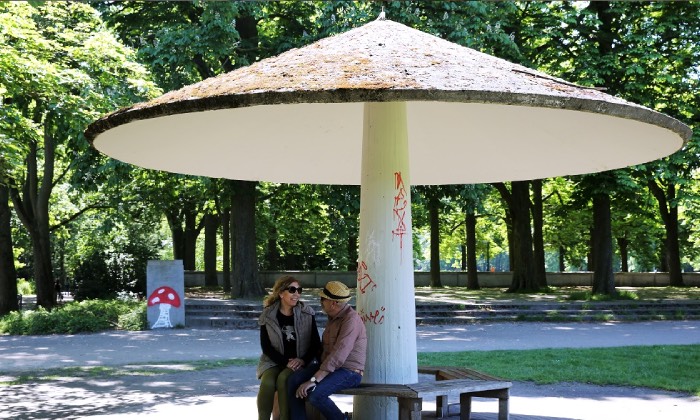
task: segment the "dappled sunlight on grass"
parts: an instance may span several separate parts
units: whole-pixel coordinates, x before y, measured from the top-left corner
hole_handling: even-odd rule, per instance
[[[574,287],[551,287],[540,293],[506,293],[506,288],[485,288],[477,290],[469,290],[463,287],[444,287],[440,288],[422,287],[416,287],[416,299],[425,302],[438,302],[457,303],[461,302],[484,303],[495,301],[504,303],[511,302],[558,302],[565,301],[573,295],[583,295],[591,291],[590,287],[578,286]],[[675,287],[617,287],[618,292],[624,295],[635,295],[640,300],[700,300],[700,288],[694,287],[681,288]]]
[[[550,287],[539,293],[506,293],[507,288],[484,288],[477,290],[470,290],[465,287],[456,287],[446,286],[441,288],[421,287],[415,287],[416,299],[421,302],[430,303],[485,303],[498,301],[502,303],[543,302],[560,302],[570,300],[583,300],[588,300],[579,296],[590,295],[591,287],[583,286],[561,287]],[[700,288],[696,287],[617,287],[616,290],[621,293],[626,300],[631,300],[633,295],[636,300],[700,300]],[[204,298],[229,299],[221,287],[209,287],[197,286],[186,288],[186,294],[188,298]],[[303,298],[309,300],[318,296],[319,289],[305,288]]]
[[[230,367],[251,366],[257,361],[254,357],[249,359],[201,360],[186,362],[168,362],[133,364],[129,364],[121,366],[84,366],[60,368],[41,370],[32,373],[6,374],[0,382],[6,384],[18,384],[30,382],[40,382],[51,381],[61,377],[64,381],[68,378],[103,378],[126,376],[159,376],[178,373],[203,371]]]

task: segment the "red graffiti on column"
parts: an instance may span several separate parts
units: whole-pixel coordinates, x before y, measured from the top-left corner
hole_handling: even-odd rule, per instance
[[[407,193],[402,179],[401,172],[395,172],[395,188],[397,192],[394,198],[393,215],[397,222],[396,228],[392,231],[392,235],[399,238],[400,249],[403,250],[403,236],[407,233],[407,229],[405,219],[408,204]]]
[[[382,313],[386,311],[385,307],[380,307],[382,308],[374,310],[375,311],[370,310],[369,313],[365,313],[364,310],[360,310],[359,314],[364,323],[367,324],[382,325],[385,319]]]
[[[362,294],[366,293],[366,289],[371,286],[370,290],[373,290],[378,286],[367,272],[367,264],[363,261],[358,262],[357,275],[357,281],[359,290]]]

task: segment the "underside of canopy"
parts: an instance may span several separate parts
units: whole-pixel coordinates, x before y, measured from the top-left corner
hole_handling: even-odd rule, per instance
[[[119,110],[93,123],[85,133],[95,148],[114,158],[140,166],[174,172],[223,178],[295,183],[359,184],[364,102],[407,102],[409,156],[414,184],[454,184],[533,179],[602,171],[646,162],[668,155],[679,149],[691,134],[687,126],[668,116],[590,88],[578,86],[519,65],[469,49],[391,21],[375,21],[362,27],[166,94],[154,100]]]
[[[649,161],[674,152],[683,144],[681,138],[669,130],[635,120],[562,109],[476,103],[414,101],[407,104],[410,162],[414,184],[459,184],[531,179],[604,171]],[[226,109],[183,114],[138,121],[116,127],[98,138],[94,145],[106,154],[135,165],[168,171],[221,178],[294,183],[338,184],[359,184],[363,110],[362,103],[265,105],[240,109]]]

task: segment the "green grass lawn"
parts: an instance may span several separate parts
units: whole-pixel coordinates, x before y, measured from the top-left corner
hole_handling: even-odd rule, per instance
[[[569,301],[573,298],[586,299],[590,293],[591,287],[551,287],[544,291],[537,293],[505,293],[506,288],[484,288],[477,290],[469,290],[465,287],[445,287],[441,288],[421,287],[415,288],[417,298],[427,300],[441,300],[448,299],[486,301],[551,301],[558,302]],[[616,287],[617,291],[621,293],[623,299],[645,300],[649,301],[670,299],[675,300],[700,300],[700,287]],[[228,298],[220,286],[213,287],[193,286],[186,289],[187,297],[210,298]],[[320,289],[305,288],[304,298],[309,299],[317,296]]]
[[[485,302],[492,301],[535,302],[565,302],[563,301],[598,299],[590,296],[591,287],[551,287],[544,291],[536,293],[505,293],[506,288],[485,288],[477,290],[469,290],[464,287],[445,287],[441,288],[419,287],[415,288],[417,298],[425,300],[447,300],[451,299],[462,300],[469,300]],[[620,298],[626,300],[652,301],[665,300],[700,300],[700,287],[617,287],[616,290],[621,294]]]
[[[509,380],[522,381],[532,381],[542,384],[546,383],[573,382],[607,385],[646,387],[694,394],[700,397],[700,345],[680,345],[676,346],[637,346],[606,348],[576,349],[554,349],[499,351],[480,351],[433,353],[420,353],[418,357],[418,365],[430,365],[467,367]]]
[[[681,345],[677,346],[639,346],[585,349],[557,349],[428,353],[418,353],[418,365],[467,367],[512,381],[531,381],[541,384],[549,383],[572,382],[606,385],[644,387],[700,395],[700,376],[697,371],[700,364],[700,345]],[[48,382],[62,378],[105,378],[129,375],[141,375],[156,376],[176,372],[218,369],[230,366],[254,366],[258,360],[253,358],[214,361],[168,362],[138,364],[116,367],[89,367],[54,369],[15,375],[4,373],[5,380],[0,385],[14,385],[27,383]]]

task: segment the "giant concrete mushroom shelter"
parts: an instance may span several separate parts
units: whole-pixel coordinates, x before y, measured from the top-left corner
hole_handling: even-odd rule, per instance
[[[203,81],[109,114],[92,124],[85,133],[95,148],[107,155],[135,165],[172,172],[241,180],[258,180],[286,183],[361,184],[361,199],[357,307],[365,322],[369,339],[365,383],[412,383],[418,381],[417,366],[410,185],[458,184],[524,180],[604,171],[654,160],[677,151],[691,135],[690,128],[670,117],[591,88],[578,86],[540,72],[466,48],[389,20],[377,20],[355,29]],[[396,418],[397,406],[384,398],[355,397],[355,417],[367,419]]]

